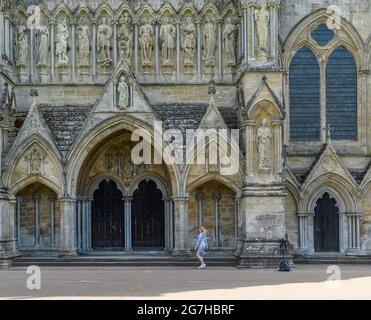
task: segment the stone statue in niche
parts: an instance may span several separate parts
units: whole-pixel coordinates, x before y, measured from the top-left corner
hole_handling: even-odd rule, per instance
[[[185,24],[182,28],[183,41],[182,42],[182,47],[184,59],[184,66],[187,67],[193,67],[195,63],[194,60],[195,56],[196,44],[196,29],[195,25],[191,16],[187,16],[189,17],[186,17]]]
[[[45,25],[40,25],[37,30],[36,28],[35,31],[36,31],[35,38],[35,55],[34,53],[37,62],[37,66],[43,68],[48,66],[49,44],[49,31],[47,26]]]
[[[145,67],[150,67],[152,66],[152,62],[153,42],[153,28],[148,18],[147,18],[142,22],[145,23],[141,26],[139,34],[140,42],[141,46],[142,60],[142,66]]]
[[[56,39],[56,61],[57,67],[64,67],[68,66],[69,62],[68,54],[67,49],[68,51],[68,41],[69,35],[66,18],[64,19],[59,22],[57,26]]]
[[[119,109],[124,110],[126,110],[130,105],[130,94],[129,87],[126,81],[125,76],[121,76],[119,81],[117,89],[118,93],[118,98],[119,96],[118,103]]]
[[[16,65],[19,67],[25,67],[27,66],[28,58],[28,32],[26,27],[21,21],[18,26],[16,37]]]
[[[175,41],[176,35],[176,29],[174,25],[170,22],[170,18],[166,16],[165,15],[163,24],[161,25],[160,32],[160,36],[162,51],[162,65],[165,66],[173,66],[174,60]]]
[[[231,17],[227,17],[223,32],[223,39],[224,59],[225,65],[230,67],[231,66],[235,66],[236,64],[236,59],[235,48],[236,42],[235,38],[236,28],[234,24],[232,23],[232,19]]]
[[[98,60],[99,65],[108,66],[112,63],[111,56],[111,39],[113,32],[112,28],[107,23],[107,18],[103,17],[97,31],[97,38]]]
[[[128,13],[126,12],[125,12],[123,17],[121,21],[120,20],[121,25],[118,36],[118,42],[120,58],[121,59],[125,60],[126,63],[130,66],[132,61],[133,47],[133,36],[131,24],[131,20]]]
[[[216,38],[217,35],[216,30],[216,26],[214,22],[212,20],[210,16],[206,16],[206,22],[204,27],[202,40],[203,48],[203,59],[205,63],[205,65],[210,66],[214,66],[215,64],[215,60]]]
[[[257,141],[258,151],[259,165],[259,170],[264,171],[269,171],[271,167],[271,144],[272,136],[270,128],[268,126],[268,121],[267,119],[263,119],[260,127],[257,132]]]
[[[257,8],[254,13],[256,25],[257,26],[258,48],[258,53],[263,57],[261,58],[266,58],[268,49],[268,45],[269,29],[270,16],[266,6],[264,3],[259,11]]]
[[[107,153],[106,155],[107,167],[106,166],[107,171],[115,174],[118,172],[119,160],[116,150],[112,149],[110,149]]]
[[[45,157],[37,148],[33,148],[27,155],[26,158],[29,164],[29,174],[42,174],[42,162]]]
[[[90,46],[91,32],[87,21],[85,18],[81,18],[80,24],[77,29],[77,39],[78,61],[78,66],[81,67],[89,67],[90,63]]]

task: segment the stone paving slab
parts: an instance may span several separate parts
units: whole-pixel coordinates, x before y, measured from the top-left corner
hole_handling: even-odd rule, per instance
[[[81,268],[76,267],[60,268],[41,267],[41,290],[30,290],[26,288],[27,277],[26,268],[14,268],[10,270],[0,272],[0,299],[125,299],[185,300],[192,299],[235,299],[239,300],[252,299],[371,299],[371,267],[359,265],[343,265],[339,266],[341,281],[328,280],[332,273],[328,274],[326,265],[311,265],[309,266],[298,266],[290,273],[281,273],[274,270],[240,270],[233,268],[209,268],[205,270],[198,270],[193,267],[186,268],[108,267],[99,267]]]

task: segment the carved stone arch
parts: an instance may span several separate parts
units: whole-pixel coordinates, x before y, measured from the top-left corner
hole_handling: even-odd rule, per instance
[[[61,164],[61,156],[56,151],[54,146],[53,146],[47,141],[43,138],[35,134],[33,134],[27,139],[22,142],[17,148],[14,153],[10,154],[9,158],[5,159],[6,169],[3,176],[4,178],[4,183],[9,187],[11,177],[13,176],[13,172],[20,159],[25,156],[28,151],[34,146],[37,145],[44,154],[52,159],[58,170],[59,177],[60,181],[63,181],[63,170]]]
[[[196,9],[190,4],[186,4],[181,10],[179,13],[179,17],[180,19],[184,19],[186,16],[190,15],[194,17],[196,19],[198,19],[198,13]]]
[[[87,135],[80,137],[68,155],[68,161],[69,161],[66,180],[67,182],[69,192],[73,194],[76,193],[77,188],[76,184],[82,167],[89,156],[92,149],[102,143],[114,134],[123,130],[132,132],[138,129],[142,129],[151,134],[152,137],[158,144],[162,141],[157,141],[155,136],[153,138],[153,128],[150,128],[147,124],[140,120],[129,115],[123,115],[121,114],[101,122],[91,129]],[[180,167],[174,164],[172,165],[165,165],[171,177],[171,190],[174,195],[178,194],[181,185],[180,182]],[[164,152],[164,163],[171,163],[169,155]]]
[[[223,10],[220,15],[223,19],[227,18],[225,17],[231,14],[232,15],[236,15],[236,10],[235,6],[231,3],[229,3]]]
[[[129,196],[132,196],[137,188],[138,190],[139,184],[143,181],[148,180],[152,180],[156,185],[158,190],[159,189],[162,193],[163,197],[165,197],[169,196],[169,189],[166,182],[165,182],[163,178],[158,175],[152,172],[149,176],[148,173],[144,173],[140,175],[136,177],[136,178],[132,183],[129,190]]]
[[[74,18],[77,19],[78,19],[84,16],[91,21],[93,18],[93,14],[89,7],[85,6],[80,6],[76,12],[74,14]]]
[[[220,13],[218,9],[213,3],[209,2],[203,7],[199,15],[201,19],[204,19],[208,14],[209,16],[210,12],[214,15],[214,20],[216,21],[221,18],[221,17]]]
[[[209,182],[214,181],[218,182],[230,189],[237,195],[235,196],[241,196],[242,194],[242,190],[239,184],[237,184],[224,176],[217,174],[206,174],[201,176],[196,179],[190,184],[186,184],[186,191],[189,195],[191,193],[201,186]],[[187,183],[188,178],[187,176],[186,183]]]
[[[116,20],[120,20],[120,19],[126,11],[129,15],[130,15],[131,19],[135,19],[136,14],[135,13],[127,4],[122,4],[117,11],[115,17]]]
[[[309,204],[308,208],[308,212],[312,214],[316,213],[315,212],[315,208],[319,199],[322,198],[325,193],[329,193],[331,199],[332,197],[336,202],[336,206],[339,210],[339,214],[341,213],[345,213],[346,211],[346,206],[343,199],[342,195],[335,189],[331,187],[322,187],[317,190],[308,200],[308,204]]]
[[[112,9],[109,4],[103,2],[99,7],[98,9],[95,13],[94,18],[98,20],[103,16],[105,15],[111,20],[113,20],[115,16],[115,15]]]
[[[310,14],[297,23],[287,37],[284,43],[284,51],[286,55],[285,61],[285,65],[287,68],[287,61],[290,59],[287,59],[287,55],[290,55],[297,42],[302,40],[299,38],[304,38],[308,39],[308,35],[307,31],[316,21],[320,21],[327,20],[329,16],[328,16],[326,8],[322,8]],[[361,57],[362,55],[361,53],[364,47],[364,43],[361,37],[358,32],[351,23],[342,17],[341,19],[342,29],[348,35],[350,40],[354,42],[355,50],[353,50],[358,52],[358,56]]]
[[[277,104],[273,102],[266,99],[262,99],[264,100],[257,101],[248,111],[248,118],[252,120],[257,120],[262,113],[264,113],[268,115],[270,115],[270,119],[267,120],[282,120],[285,116],[282,111],[277,105]]]
[[[321,63],[320,62],[324,60],[324,58],[322,54],[314,44],[310,41],[306,40],[303,40],[299,42],[293,47],[293,51],[289,54],[284,55],[284,59],[283,64],[285,69],[289,70],[291,63],[297,52],[306,47],[307,48],[316,56],[319,65]]]
[[[110,180],[114,181],[116,185],[118,190],[120,190],[124,197],[128,194],[128,193],[124,186],[118,178],[112,175],[103,173],[95,177],[87,187],[84,193],[83,191],[83,194],[87,195],[85,196],[93,197],[95,191],[99,189],[99,187],[100,183],[106,180]]]
[[[305,207],[310,213],[313,205],[313,200],[317,194],[318,195],[325,193],[323,190],[328,190],[334,194],[339,200],[342,205],[341,209],[342,213],[351,212],[357,212],[359,208],[358,197],[358,192],[355,186],[349,181],[345,178],[336,174],[324,174],[318,177],[317,177],[307,184],[303,190],[303,195],[305,195]]]
[[[28,17],[27,10],[22,6],[18,5],[15,9],[14,13],[15,17],[23,16],[26,20]]]
[[[144,5],[140,10],[141,11],[137,12],[137,17],[140,22],[141,22],[142,19],[146,17],[148,18],[149,17],[152,21],[156,19],[157,16],[153,8],[148,5]]]
[[[366,42],[366,46],[365,47],[366,51],[365,62],[365,69],[370,69],[371,67],[371,34]]]
[[[158,17],[161,18],[167,15],[168,16],[170,16],[174,18],[177,18],[177,14],[173,7],[170,3],[165,3],[161,8],[158,13]]]
[[[58,18],[59,17],[65,15],[68,20],[70,20],[74,17],[73,16],[67,7],[63,4],[62,4],[58,6],[54,12],[53,17],[53,18],[57,20]]]
[[[343,47],[351,54],[355,61],[357,66],[357,68],[359,71],[362,67],[362,59],[358,51],[353,48],[349,43],[343,40],[341,40],[332,44],[329,48],[324,57],[325,61],[328,62],[330,57],[331,57],[334,52],[341,47]]]
[[[49,188],[53,191],[59,196],[63,195],[62,187],[57,185],[52,181],[46,177],[40,176],[29,176],[31,177],[26,177],[20,180],[14,185],[9,189],[9,195],[11,198],[15,198],[18,193],[27,187],[35,183],[39,183]]]
[[[286,179],[285,183],[286,185],[287,190],[290,192],[295,200],[297,208],[298,208],[298,212],[303,212],[304,208],[303,204],[302,197],[301,193],[297,185],[290,179]]]

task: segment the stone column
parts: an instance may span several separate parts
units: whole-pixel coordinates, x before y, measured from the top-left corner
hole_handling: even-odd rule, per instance
[[[118,55],[117,38],[117,32],[118,20],[112,20],[113,28],[113,66],[115,67],[117,65],[118,59]]]
[[[76,81],[76,27],[77,23],[76,19],[72,19],[70,22],[71,28],[71,38],[72,58],[72,81]]]
[[[34,206],[35,224],[35,241],[34,245],[36,248],[40,246],[40,204],[41,196],[37,195],[38,196],[33,196]]]
[[[16,217],[16,222],[17,226],[16,227],[16,235],[18,246],[19,248],[21,245],[21,203],[22,199],[21,197],[17,197]]]
[[[92,23],[93,30],[92,35],[92,50],[93,68],[93,79],[95,80],[97,76],[97,20],[93,18]]]
[[[218,39],[218,78],[220,79],[222,78],[223,70],[223,48],[222,44],[223,40],[222,39],[222,35],[223,19],[218,19],[217,21]]]
[[[236,242],[240,238],[243,233],[244,227],[244,223],[243,225],[244,219],[241,213],[242,213],[240,206],[241,206],[241,198],[240,196],[236,196],[235,199],[235,232]]]
[[[174,244],[173,255],[185,255],[189,254],[188,231],[189,233],[188,226],[188,203],[191,198],[184,196],[177,197],[173,197],[174,207]]]
[[[201,227],[204,223],[203,203],[205,197],[204,193],[200,192],[199,191],[196,195],[197,202],[198,214],[198,226]]]
[[[177,32],[176,41],[176,77],[177,81],[179,80],[180,76],[180,60],[181,42],[181,31],[180,26],[181,22],[178,18],[176,21],[176,28]]]
[[[69,197],[61,197],[59,200],[61,208],[61,235],[60,256],[71,256],[76,255],[76,200]]]
[[[125,251],[132,251],[132,205],[133,197],[125,197],[123,198],[124,202],[124,216],[125,236]]]
[[[9,240],[13,242],[13,251],[18,254],[17,232],[17,218],[18,202],[16,198],[11,198],[9,202],[10,206],[9,219]]]
[[[254,143],[255,143],[254,139],[256,127],[257,124],[255,120],[246,120],[242,125],[245,131],[245,146],[247,158],[246,161],[246,175],[247,179],[253,179],[254,177]]]
[[[138,20],[134,20],[133,22],[134,28],[134,70],[135,74],[139,74],[139,59],[138,40],[138,30],[139,22]]]
[[[80,198],[81,204],[82,226],[81,230],[82,236],[82,250],[85,251],[91,251],[92,249],[91,234],[91,203],[92,199],[89,197],[82,197]]]
[[[4,39],[5,41],[4,32],[4,13],[3,11],[4,9],[1,5],[0,8],[0,66],[3,65],[4,65],[3,59],[4,49]]]
[[[167,197],[168,198],[164,198],[165,214],[165,249],[168,250],[172,250],[174,246],[174,230],[173,209],[173,204],[172,199]]]
[[[51,80],[54,81],[55,81],[55,76],[56,72],[55,67],[55,29],[56,21],[53,19],[52,18],[49,22],[50,26],[50,35],[51,59]]]
[[[9,13],[5,13],[7,14],[4,14],[4,48],[3,52],[5,56],[5,59],[4,64],[7,66],[9,63],[9,53],[10,45],[9,41],[10,36],[9,23],[10,17]]]
[[[197,19],[196,23],[197,27],[197,72],[199,80],[201,79],[201,60],[202,51],[201,32],[201,27],[202,21],[201,19]]]
[[[278,35],[279,31],[279,27],[278,23],[279,19],[278,14],[279,16],[278,10],[280,5],[278,0],[278,2],[273,2],[269,3],[271,21],[270,22],[270,54],[273,59],[274,65],[278,68],[279,42]]]
[[[15,242],[16,242],[15,238],[12,239],[13,232],[11,230],[12,219],[11,217],[11,207],[8,194],[6,190],[3,186],[0,186],[0,269],[8,269],[12,264],[12,258],[18,255],[15,250],[16,246]]]
[[[217,247],[219,247],[221,246],[220,241],[220,204],[221,194],[219,193],[214,193],[213,196],[214,204],[214,208],[215,226],[215,244],[213,244]]]
[[[311,215],[308,213],[298,213],[297,215],[299,222],[299,249],[302,251],[306,251],[309,249],[308,236],[308,217]]]
[[[243,47],[242,45],[243,58],[244,64],[247,64],[248,62],[248,9],[245,7],[243,10],[242,21],[241,23],[242,27],[242,41]]]
[[[272,126],[274,131],[275,145],[276,149],[275,152],[276,156],[275,167],[275,173],[278,175],[282,174],[283,170],[283,151],[282,147],[283,129],[283,121],[281,120],[273,120],[272,122]]]
[[[36,80],[37,76],[35,73],[36,73],[36,69],[35,67],[36,63],[34,53],[34,31],[32,28],[29,32],[29,62],[30,60],[29,66],[30,70],[29,72],[30,82],[34,82]]]
[[[160,43],[159,38],[159,33],[160,21],[156,19],[153,23],[155,28],[155,71],[156,75],[159,75],[160,73],[160,65],[159,44]]]
[[[50,209],[49,213],[50,217],[50,246],[54,247],[56,246],[55,231],[55,202],[57,198],[54,196],[50,196],[49,199],[49,203]]]
[[[10,26],[10,50],[9,55],[10,53],[10,60],[13,65],[15,65],[14,44],[15,44],[14,35],[16,24],[16,22],[15,21],[11,21]]]
[[[352,252],[361,250],[360,231],[360,223],[362,215],[362,213],[354,212],[356,213],[348,213],[346,214],[348,221],[348,251]]]
[[[82,223],[83,217],[82,219],[83,213],[83,203],[81,198],[78,198],[76,204],[76,215],[77,213],[76,220],[76,246],[78,250],[81,249],[82,249],[83,233],[83,228]]]
[[[248,50],[248,60],[250,60],[249,58],[254,59],[255,59],[255,20],[254,15],[255,5],[251,2],[248,6],[248,21],[247,26],[248,24],[247,31]]]

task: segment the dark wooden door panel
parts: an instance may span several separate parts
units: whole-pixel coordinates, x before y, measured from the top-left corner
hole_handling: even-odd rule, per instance
[[[157,187],[153,181],[149,180],[147,181],[142,181],[139,185],[138,189],[134,192],[132,207],[132,223],[133,247],[140,248],[149,248],[154,247],[163,249],[165,240],[164,233],[165,218],[164,215],[164,204],[162,192]]]
[[[329,193],[325,193],[317,202],[315,209],[314,228],[314,243],[316,252],[339,252],[339,210],[336,205],[336,200],[330,197]]]
[[[92,203],[92,236],[93,248],[124,248],[124,226],[123,197],[121,191],[117,189],[115,182],[108,180],[109,181],[104,181],[99,185],[99,189],[94,194],[94,199]]]

